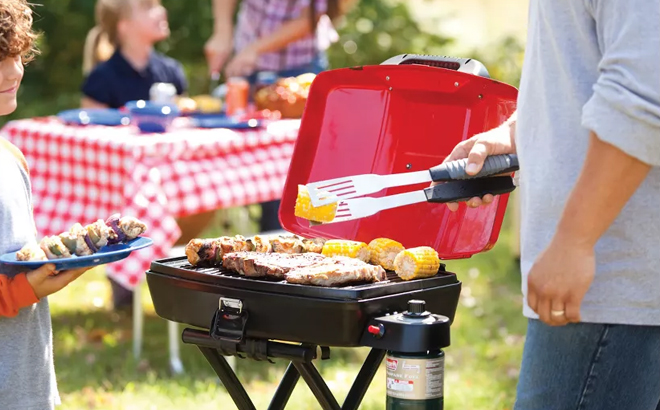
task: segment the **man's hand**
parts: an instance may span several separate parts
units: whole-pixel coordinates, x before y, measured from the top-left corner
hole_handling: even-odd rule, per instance
[[[259,54],[255,46],[248,46],[237,54],[227,65],[225,70],[225,74],[227,77],[240,76],[248,76],[254,72],[258,60]]]
[[[72,270],[63,271],[55,274],[55,268],[53,264],[45,264],[39,268],[26,274],[26,277],[33,289],[36,297],[40,299],[56,292],[60,290],[76,279],[90,268],[83,268]]]
[[[205,43],[204,51],[206,57],[210,75],[219,74],[232,53],[233,50],[232,37],[222,33],[214,33],[212,37]]]
[[[542,321],[549,325],[564,325],[570,322],[576,323],[580,322],[580,305],[594,278],[595,272],[595,257],[593,247],[571,242],[570,238],[564,238],[557,236],[535,262],[530,271],[528,278],[528,288],[527,299],[529,307],[537,313]]]
[[[466,172],[471,175],[477,174],[481,169],[487,157],[492,155],[507,154],[512,154],[516,152],[514,133],[515,127],[515,113],[509,121],[499,127],[474,136],[456,145],[451,153],[442,163],[467,158],[469,163],[466,168]],[[489,204],[494,201],[494,196],[489,194],[481,198],[474,197],[467,202],[467,206],[475,208],[485,204]],[[456,211],[459,207],[458,203],[448,203],[447,206],[452,211]],[[434,182],[431,186],[439,184]]]

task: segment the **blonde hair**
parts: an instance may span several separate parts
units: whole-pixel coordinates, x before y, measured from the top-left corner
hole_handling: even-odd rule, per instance
[[[120,20],[130,15],[132,3],[131,0],[97,0],[95,8],[95,14],[96,26],[91,29],[86,38],[83,56],[83,73],[87,74],[98,64],[110,58],[119,44],[118,31],[118,25]],[[156,3],[160,3],[160,0],[140,0],[143,2]]]

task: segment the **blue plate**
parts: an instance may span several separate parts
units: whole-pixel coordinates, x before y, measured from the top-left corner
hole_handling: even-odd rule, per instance
[[[247,129],[260,127],[262,123],[260,120],[253,119],[246,121],[241,121],[223,114],[199,114],[195,115],[190,115],[193,126],[200,128],[216,128],[239,129]]]
[[[68,124],[89,125],[102,125],[109,126],[130,125],[130,115],[115,109],[73,109],[58,113],[57,116],[60,120]]]
[[[16,252],[8,253],[0,256],[0,264],[13,265],[25,267],[28,270],[34,270],[45,264],[51,263],[55,265],[55,270],[64,270],[101,265],[121,260],[129,256],[133,251],[153,245],[153,240],[146,237],[139,237],[129,242],[120,244],[108,245],[102,248],[96,254],[85,256],[74,256],[67,258],[37,261],[20,261],[16,260]]]

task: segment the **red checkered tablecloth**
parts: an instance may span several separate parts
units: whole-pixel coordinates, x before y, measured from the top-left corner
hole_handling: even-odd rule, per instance
[[[52,235],[68,230],[76,221],[85,224],[115,213],[135,216],[146,222],[150,228],[146,235],[154,239],[154,246],[135,252],[127,258],[107,266],[107,273],[130,290],[141,280],[151,261],[165,256],[182,233],[174,218],[207,211],[264,202],[280,198],[299,127],[298,120],[282,120],[269,123],[265,128],[246,130],[178,128],[163,134],[141,134],[133,127],[118,127],[66,125],[54,118],[10,121],[0,133],[22,150],[30,165],[35,219],[39,236]]]

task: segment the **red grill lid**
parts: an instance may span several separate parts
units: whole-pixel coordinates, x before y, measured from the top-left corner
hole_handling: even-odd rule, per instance
[[[412,64],[408,65],[381,65],[331,70],[318,75],[311,87],[282,197],[279,217],[284,229],[304,237],[340,238],[368,242],[377,237],[385,237],[399,241],[406,247],[430,246],[437,250],[442,259],[464,258],[491,248],[497,240],[509,195],[500,196],[488,207],[471,209],[462,204],[457,212],[451,213],[444,204],[422,203],[383,211],[371,217],[334,224],[309,226],[309,222],[293,215],[299,184],[366,173],[387,174],[424,170],[441,163],[457,143],[479,133],[500,125],[515,111],[517,91],[514,87],[486,78],[447,69]],[[428,184],[392,188],[370,195],[377,197],[426,188]]]

